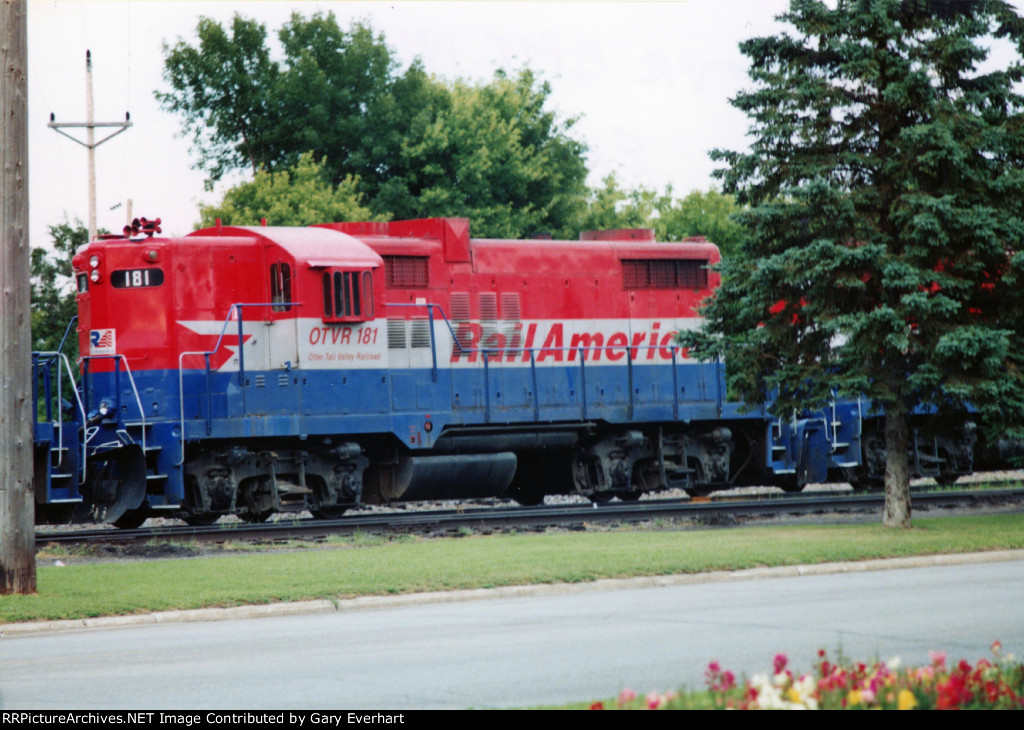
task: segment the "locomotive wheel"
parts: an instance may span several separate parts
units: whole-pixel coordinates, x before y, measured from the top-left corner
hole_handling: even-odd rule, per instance
[[[605,505],[612,501],[614,495],[607,492],[595,492],[587,496],[593,503],[599,505]]]
[[[243,512],[238,515],[241,520],[247,523],[254,524],[266,522],[273,513],[273,510],[267,510],[255,513],[251,512]]]
[[[623,492],[618,494],[619,499],[623,501],[631,502],[639,500],[642,494],[643,493],[640,490],[634,491]]]
[[[703,465],[697,460],[691,460],[691,467],[694,471],[690,482],[691,486],[684,487],[685,492],[689,498],[705,497],[709,495],[714,491],[712,487],[705,482]]]

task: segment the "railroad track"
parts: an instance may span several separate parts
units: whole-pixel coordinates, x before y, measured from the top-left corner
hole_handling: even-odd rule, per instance
[[[455,535],[515,529],[541,530],[550,527],[581,529],[597,525],[642,523],[653,521],[689,521],[708,526],[735,524],[740,521],[771,517],[819,515],[852,514],[877,514],[885,502],[883,493],[822,492],[760,496],[718,496],[702,499],[657,499],[603,504],[564,504],[529,507],[503,505],[490,507],[471,506],[454,509],[407,512],[372,512],[354,511],[337,520],[318,520],[310,518],[284,519],[262,524],[228,523],[201,527],[166,525],[129,530],[102,528],[36,532],[37,547],[47,544],[145,544],[154,541],[179,542],[281,542],[293,540],[319,541],[333,535],[372,534],[410,534]],[[918,513],[932,510],[995,507],[1024,509],[1024,488],[913,492],[913,507]]]

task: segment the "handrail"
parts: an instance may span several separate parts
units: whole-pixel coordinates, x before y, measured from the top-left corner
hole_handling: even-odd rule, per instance
[[[679,419],[680,401],[678,389],[678,354],[682,349],[677,345],[648,345],[634,344],[562,347],[518,348],[468,348],[460,339],[441,305],[423,302],[384,302],[385,307],[425,308],[427,314],[432,362],[431,367],[432,379],[436,382],[438,375],[438,344],[434,329],[435,309],[448,330],[458,356],[482,355],[485,383],[485,421],[490,419],[489,364],[496,358],[502,358],[504,351],[514,349],[523,356],[529,354],[529,366],[533,383],[535,420],[539,420],[539,394],[537,390],[537,352],[547,356],[557,353],[569,353],[569,360],[580,357],[581,383],[581,405],[583,418],[587,417],[588,404],[586,389],[586,362],[589,354],[610,350],[622,350],[627,358],[629,385],[629,420],[634,417],[633,367],[635,361],[640,359],[635,353],[669,349],[671,356],[671,365],[673,373],[673,419]],[[181,456],[177,466],[184,464],[186,438],[184,396],[184,358],[195,356],[204,357],[207,382],[206,394],[208,402],[206,410],[207,431],[212,433],[212,388],[209,358],[220,349],[228,327],[237,311],[238,330],[239,384],[244,384],[244,307],[295,306],[302,303],[269,302],[265,303],[237,303],[231,305],[215,345],[211,350],[181,352],[178,359],[179,409]],[[721,409],[721,387],[719,383],[719,409]]]
[[[176,467],[184,465],[185,451],[185,424],[183,378],[183,361],[186,356],[203,356],[205,361],[207,408],[207,433],[212,432],[212,391],[211,374],[209,358],[219,350],[227,329],[237,309],[238,333],[239,385],[244,386],[244,334],[243,330],[244,318],[243,307],[287,307],[300,306],[302,302],[271,302],[267,303],[236,303],[231,305],[213,349],[206,351],[187,351],[179,354],[178,365],[181,458]],[[243,386],[242,390],[243,406],[243,414],[245,411]]]
[[[93,360],[113,359],[115,363],[115,397],[116,419],[120,421],[121,394],[120,389],[120,361],[124,361],[125,372],[128,377],[140,414],[142,430],[142,447],[144,453],[147,447],[146,438],[146,431],[147,425],[144,410],[133,375],[129,366],[127,357],[123,354],[114,354],[110,355],[91,355],[80,358],[85,364],[85,375],[88,375],[88,364]],[[86,378],[83,376],[83,387],[87,387]]]
[[[73,326],[78,320],[78,315],[73,316],[68,325],[57,349],[58,353],[62,352],[65,341],[66,343],[67,338],[70,333]]]
[[[433,326],[434,320],[434,308],[440,310],[442,318],[452,335],[454,343],[462,350],[461,345],[442,307],[436,304],[423,302],[421,303],[385,303],[384,307],[426,307],[428,314],[428,323],[431,346],[432,362],[432,380],[436,383],[438,370],[437,357],[437,351]]]
[[[61,370],[60,363],[63,362],[70,382],[74,383],[74,375],[67,355],[59,351],[39,351],[32,354],[39,357],[56,358],[58,363],[57,372],[57,384],[56,395],[58,402],[57,406],[58,419],[57,423],[59,436],[58,445],[59,455],[57,467],[62,466],[63,452],[63,409],[61,405],[63,394],[61,379]],[[82,427],[84,432],[86,421],[86,415],[84,405],[79,392],[77,388],[72,388],[82,419]],[[86,468],[86,439],[82,438],[81,478],[84,480]]]
[[[417,303],[384,303],[387,307],[423,307],[428,310],[432,356],[432,379],[437,380],[437,349],[433,326],[434,318],[434,308],[438,310],[450,334],[458,357],[480,355],[482,360],[485,392],[484,417],[486,422],[490,422],[490,361],[500,362],[505,350],[514,350],[518,353],[528,354],[534,393],[534,420],[539,420],[539,395],[537,391],[537,371],[536,352],[546,355],[557,353],[568,353],[570,361],[578,353],[582,388],[581,397],[582,417],[587,419],[587,405],[585,363],[589,354],[610,350],[623,350],[627,359],[628,399],[628,420],[634,419],[634,364],[639,358],[639,352],[670,349],[673,385],[673,420],[679,420],[680,398],[677,369],[679,365],[677,357],[683,348],[677,345],[646,345],[634,344],[564,347],[517,348],[513,347],[493,348],[475,348],[465,346],[460,340],[442,307],[437,304],[422,302]],[[716,363],[716,400],[719,416],[723,409],[723,396],[720,375],[721,360]]]

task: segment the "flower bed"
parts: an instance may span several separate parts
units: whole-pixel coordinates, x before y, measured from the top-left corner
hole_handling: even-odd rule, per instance
[[[689,709],[700,708],[747,709],[1024,709],[1024,664],[1015,661],[1013,655],[1003,655],[1000,643],[996,641],[991,647],[993,658],[983,658],[972,664],[964,659],[948,666],[945,652],[930,652],[931,663],[923,667],[902,667],[898,659],[870,664],[843,660],[831,661],[823,649],[812,673],[797,675],[790,668],[786,654],[775,655],[771,674],[759,674],[743,683],[737,682],[735,675],[715,662],[709,664],[705,674],[708,691],[689,694],[674,692],[664,694],[653,692],[641,696],[629,689],[623,690],[613,702],[595,702],[590,709]]]

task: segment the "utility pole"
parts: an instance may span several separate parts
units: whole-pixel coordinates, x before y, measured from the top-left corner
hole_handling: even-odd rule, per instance
[[[36,584],[33,484],[33,407],[31,388],[30,256],[29,248],[27,68],[27,3],[23,0],[2,0],[0,11],[0,57],[3,63],[0,99],[0,158],[2,162],[0,189],[0,227],[2,231],[2,251],[0,255],[0,594],[35,594]]]
[[[88,152],[89,230],[89,241],[94,238],[97,230],[96,209],[95,149],[101,144],[132,126],[128,111],[123,122],[94,122],[93,88],[91,52],[86,50],[86,122],[66,123],[57,123],[52,112],[48,126],[73,141],[87,148]],[[95,131],[96,127],[117,127],[118,129],[99,141],[95,142]],[[86,128],[86,141],[84,142],[63,131],[63,128]]]

